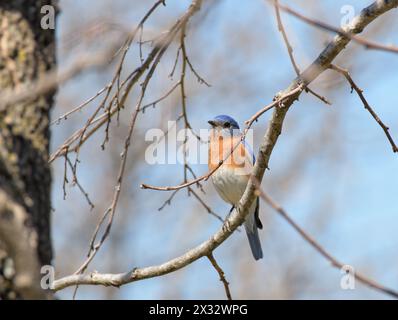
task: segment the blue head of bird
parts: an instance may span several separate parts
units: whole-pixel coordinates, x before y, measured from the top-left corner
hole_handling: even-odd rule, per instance
[[[214,133],[218,136],[228,137],[235,136],[240,134],[239,126],[237,122],[231,117],[227,115],[218,115],[213,119],[208,121]]]

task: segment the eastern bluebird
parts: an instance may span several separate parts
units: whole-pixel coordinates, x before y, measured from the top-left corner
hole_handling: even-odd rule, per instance
[[[221,166],[211,176],[213,184],[218,193],[224,201],[232,205],[230,212],[236,207],[244,192],[248,183],[255,159],[254,155],[250,147],[245,140],[241,141],[241,134],[238,123],[232,118],[226,115],[220,115],[207,122],[211,125],[208,163],[209,169],[212,170],[217,167],[220,161],[226,159]],[[247,216],[244,225],[252,253],[256,260],[263,258],[263,254],[257,228],[262,229],[262,224],[259,218],[259,200],[257,196],[250,208],[250,212]]]

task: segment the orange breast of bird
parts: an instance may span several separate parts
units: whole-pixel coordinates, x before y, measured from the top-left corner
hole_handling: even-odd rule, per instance
[[[247,164],[247,160],[251,158],[247,156],[245,148],[241,141],[240,137],[226,137],[221,135],[216,132],[216,130],[212,130],[210,136],[208,158],[208,166],[210,170],[214,170],[218,166],[220,161],[224,161],[222,165],[231,169],[235,169],[242,168]]]

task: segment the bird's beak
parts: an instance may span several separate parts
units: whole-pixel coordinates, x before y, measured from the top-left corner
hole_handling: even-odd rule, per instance
[[[208,122],[212,127],[216,126],[216,124],[213,120],[209,120]]]

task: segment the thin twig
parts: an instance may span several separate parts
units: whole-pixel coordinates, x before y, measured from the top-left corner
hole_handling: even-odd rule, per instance
[[[300,75],[300,70],[295,61],[293,54],[293,49],[288,39],[287,34],[284,27],[281,19],[280,12],[278,4],[278,0],[274,0],[274,5],[277,22],[278,29],[281,33],[285,44],[287,48],[288,54],[293,67],[296,73],[296,75]]]
[[[59,124],[62,120],[66,120],[70,115],[78,111],[80,111],[87,105],[94,100],[99,96],[106,90],[109,88],[110,84],[107,85],[100,90],[93,96],[88,99],[76,107],[60,116],[56,119],[51,122],[50,125]]]
[[[318,20],[310,18],[305,16],[285,5],[277,4],[279,8],[288,13],[309,24],[326,30],[332,32],[336,33],[346,38],[358,43],[362,45],[368,49],[373,49],[390,52],[398,53],[398,46],[390,45],[385,45],[377,43],[378,42],[371,41],[365,38],[354,34],[348,31],[350,26],[346,27],[343,29],[335,27]]]
[[[278,30],[281,32],[285,45],[287,49],[290,60],[297,76],[300,76],[300,70],[294,58],[293,53],[293,49],[290,43],[280,15],[279,5],[278,0],[274,0],[274,4],[277,21]],[[320,95],[307,86],[305,90],[310,93],[323,102],[329,105],[331,105],[331,104],[325,97]]]
[[[229,282],[226,280],[224,271],[222,269],[218,264],[214,257],[212,253],[210,253],[207,257],[217,272],[220,278],[220,281],[223,283],[226,295],[228,300],[232,300],[232,299],[229,286]]]
[[[204,84],[208,87],[212,87],[211,86],[203,77],[201,77],[193,66],[187,54],[185,53],[186,60],[190,69],[196,77],[199,83]]]
[[[152,107],[154,108],[156,105],[157,104],[165,99],[171,94],[172,94],[175,89],[180,85],[180,82],[177,82],[163,95],[159,98],[147,104],[143,105],[140,109],[140,111],[144,113],[147,108]]]
[[[88,193],[83,187],[79,181],[75,171],[74,172],[74,167],[71,161],[67,155],[66,153],[65,155],[66,161],[67,161],[71,170],[73,177],[73,184],[77,185],[79,189],[84,196],[91,209],[92,210],[95,206],[91,200]]]
[[[393,153],[398,152],[398,148],[391,135],[389,132],[389,127],[384,124],[369,104],[365,98],[363,94],[363,90],[359,88],[353,80],[348,71],[348,70],[342,68],[335,65],[331,64],[329,68],[343,75],[349,83],[351,87],[351,93],[353,89],[354,90],[355,90],[363,104],[365,109],[369,112],[374,119],[379,125],[383,130],[389,141],[392,147]]]
[[[158,209],[158,211],[160,211],[164,209],[166,205],[171,205],[171,202],[174,197],[178,192],[180,190],[174,190],[176,191],[172,192],[170,196],[165,201]]]
[[[186,24],[181,28],[180,45],[182,56],[182,63],[180,79],[181,98],[182,112],[184,123],[185,129],[187,130],[189,129],[198,140],[201,141],[201,139],[199,135],[195,133],[188,119],[186,104],[185,82],[186,72],[186,67],[188,59],[186,51],[185,42]],[[184,146],[186,145],[186,141],[185,142],[184,140]],[[186,140],[187,136],[185,136],[185,140]]]
[[[189,190],[191,194],[195,195],[194,196],[206,210],[208,213],[209,214],[213,216],[218,219],[221,223],[224,223],[224,219],[219,215],[212,210],[198,194],[190,187],[188,187]]]

